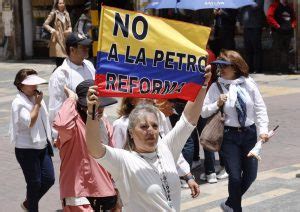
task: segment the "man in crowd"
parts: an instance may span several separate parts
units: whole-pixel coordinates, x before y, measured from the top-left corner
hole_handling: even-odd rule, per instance
[[[61,107],[63,103],[67,98],[64,92],[64,87],[65,85],[70,89],[75,92],[77,85],[83,81],[89,79],[95,79],[95,69],[92,63],[86,59],[88,56],[89,48],[92,44],[92,40],[86,38],[78,33],[71,33],[66,40],[66,49],[68,57],[65,60],[62,65],[57,68],[51,76],[49,82],[49,115],[50,123],[52,123],[57,113]]]
[[[241,23],[243,26],[244,34],[243,32],[244,38],[244,43],[246,58],[246,60],[249,66],[251,73],[262,73],[262,43],[261,39],[262,35],[262,29],[265,23],[264,4],[264,0],[253,0],[257,5],[246,6],[241,9]]]
[[[289,55],[288,57],[290,43],[293,36],[293,31],[296,26],[296,20],[295,13],[292,7],[288,4],[288,0],[279,0],[281,1],[276,1],[270,5],[267,15],[267,22],[271,25],[272,29],[273,43],[273,51],[274,55],[273,60],[276,64],[272,65],[277,68],[276,73],[289,73]]]

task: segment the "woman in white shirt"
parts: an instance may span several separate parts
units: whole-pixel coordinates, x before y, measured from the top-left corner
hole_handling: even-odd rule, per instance
[[[152,105],[140,105],[136,106],[129,116],[129,121],[128,130],[129,134],[127,142],[131,150],[116,149],[109,147],[98,142],[100,138],[99,125],[98,121],[90,119],[93,106],[99,104],[97,86],[94,86],[89,89],[88,96],[88,118],[86,128],[86,132],[87,146],[90,153],[104,168],[110,172],[120,193],[123,205],[123,211],[180,211],[180,183],[175,162],[177,160],[185,142],[193,130],[199,118],[205,93],[205,89],[200,90],[194,102],[188,102],[181,118],[176,125],[162,140],[162,142],[158,142],[159,132],[159,127],[157,113],[157,109]],[[206,83],[210,78],[210,72],[206,74]]]
[[[217,82],[213,83],[209,89],[205,98],[202,110],[202,117],[207,118],[214,114],[222,107],[225,115],[224,130],[224,136],[221,148],[221,155],[223,156],[226,170],[229,175],[229,182],[228,186],[229,196],[226,202],[221,204],[221,208],[225,211],[232,211],[237,212],[242,211],[241,204],[241,200],[243,195],[248,189],[257,176],[257,172],[258,162],[256,158],[246,156],[255,145],[257,141],[257,131],[260,138],[264,141],[268,141],[268,117],[266,107],[258,88],[253,79],[248,76],[248,66],[240,54],[234,51],[225,51],[220,54],[219,59],[211,64],[216,65],[221,77],[218,78]],[[216,83],[220,84],[224,94],[221,94]]]
[[[37,76],[37,72],[31,69],[22,69],[17,74],[15,78],[14,84],[19,91],[12,103],[10,130],[11,141],[15,144],[15,155],[22,169],[26,181],[27,187],[26,199],[21,205],[22,209],[34,212],[38,212],[38,205],[39,201],[42,197],[54,183],[54,170],[52,160],[50,154],[53,154],[51,145],[49,141],[51,140],[51,131],[46,106],[43,100],[43,93],[37,90],[37,85],[46,83],[47,81]]]
[[[126,97],[122,99],[120,107],[119,112],[120,117],[114,121],[113,126],[113,139],[115,142],[115,147],[124,149],[126,143],[126,139],[128,135],[127,131],[129,122],[129,116],[132,110],[139,104],[146,104],[144,103],[154,104],[154,102],[152,99],[134,98]],[[184,158],[182,154],[180,154],[176,166],[180,178],[184,181],[184,185],[181,180],[181,184],[186,186],[186,187],[190,188],[192,197],[194,198],[198,196],[200,192],[199,187],[194,177],[191,173],[189,164],[187,162]],[[159,137],[160,142],[164,136],[172,129],[172,126],[169,119],[165,115],[164,113],[159,110],[158,111]],[[173,113],[173,108],[171,107]],[[158,100],[154,101],[158,102]]]

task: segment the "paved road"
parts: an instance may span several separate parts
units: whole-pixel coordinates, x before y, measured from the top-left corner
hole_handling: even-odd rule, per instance
[[[267,105],[270,118],[270,126],[280,125],[280,128],[276,136],[272,138],[272,141],[264,146],[262,155],[263,159],[259,167],[259,172],[258,179],[246,194],[243,203],[245,211],[300,211],[300,179],[295,178],[295,174],[300,172],[300,161],[299,154],[300,150],[299,135],[299,121],[300,113],[298,109],[300,104],[300,76],[296,76],[280,75],[282,76],[257,74],[253,76],[260,88]],[[0,190],[0,200],[1,206],[0,211],[21,211],[19,205],[25,196],[25,184],[21,169],[15,159],[13,146],[9,143],[7,134],[9,119],[10,104],[15,95],[16,90],[12,84],[13,79],[17,71],[22,68],[35,68],[39,73],[39,75],[48,79],[55,66],[45,61],[29,61],[25,63],[13,62],[0,64],[2,74],[0,80],[0,159],[2,162],[0,168],[1,173],[0,178],[1,185]],[[191,199],[188,190],[183,190],[182,195],[182,210],[187,211],[220,211],[218,205],[226,198],[227,192],[227,179],[216,184],[210,185],[200,181],[201,185],[201,195],[196,199]],[[62,209],[59,202],[58,179],[54,185],[40,202],[41,211],[54,211]],[[110,120],[116,119],[116,105],[106,109]],[[59,173],[59,158],[57,153],[54,159],[57,180]],[[199,179],[199,175],[203,168],[195,169],[195,176]],[[47,102],[47,87],[41,87],[45,92],[45,98]]]

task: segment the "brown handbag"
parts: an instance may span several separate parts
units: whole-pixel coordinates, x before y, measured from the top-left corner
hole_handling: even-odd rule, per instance
[[[223,105],[217,112],[208,118],[205,127],[204,127],[200,136],[200,143],[203,147],[204,149],[212,152],[216,152],[220,150],[222,145],[224,130],[224,120]],[[223,94],[223,90],[220,85],[219,82],[216,82],[219,90],[221,94]]]

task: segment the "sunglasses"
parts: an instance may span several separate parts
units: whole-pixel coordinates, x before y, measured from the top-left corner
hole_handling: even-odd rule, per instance
[[[225,64],[216,64],[217,69],[223,69],[227,67],[231,66],[233,65]]]

